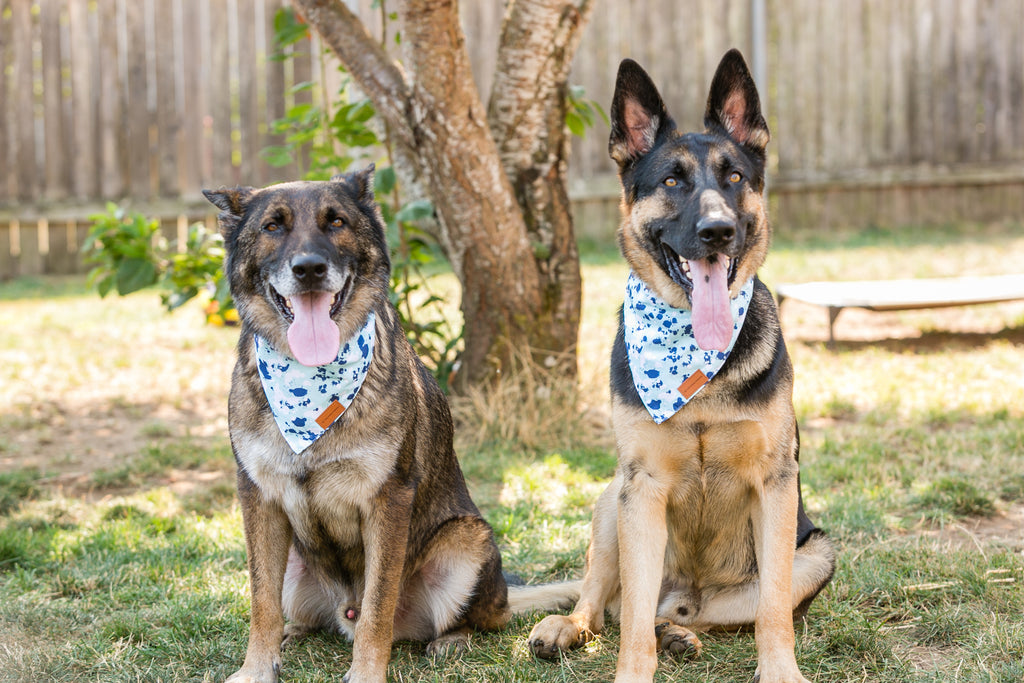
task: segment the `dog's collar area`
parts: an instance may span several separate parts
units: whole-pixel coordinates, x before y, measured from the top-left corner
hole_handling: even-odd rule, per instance
[[[624,334],[629,365],[634,384],[643,403],[656,423],[662,423],[674,415],[717,375],[731,353],[744,322],[753,292],[753,279],[748,280],[730,303],[733,321],[733,333],[727,349],[723,351],[701,349],[694,338],[691,311],[672,307],[656,294],[632,271],[628,277],[623,312]]]
[[[279,351],[258,335],[254,335],[258,371],[262,385],[278,427],[288,444],[295,453],[300,453],[325,433],[354,401],[367,375],[372,361],[375,335],[375,314],[370,312],[366,322],[356,334],[342,345],[334,362],[318,366],[305,366],[287,354]]]

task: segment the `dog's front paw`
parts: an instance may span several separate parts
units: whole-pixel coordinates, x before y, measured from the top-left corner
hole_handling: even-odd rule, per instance
[[[589,641],[594,636],[589,630],[580,627],[571,617],[560,615],[549,615],[534,627],[528,639],[530,650],[535,656],[545,659],[557,659],[561,652],[578,647]]]
[[[225,683],[275,683],[279,680],[280,662],[275,660],[268,666],[256,667],[248,666],[244,666],[239,670],[226,679]]]
[[[376,674],[358,673],[353,666],[342,678],[342,683],[386,683],[386,677],[384,673]]]
[[[677,659],[692,659],[698,657],[702,648],[702,643],[694,633],[687,628],[668,622],[664,622],[656,626],[655,633],[658,640],[658,648]]]
[[[802,675],[797,667],[795,661],[792,662],[783,662],[765,663],[759,665],[754,677],[754,683],[812,683]]]

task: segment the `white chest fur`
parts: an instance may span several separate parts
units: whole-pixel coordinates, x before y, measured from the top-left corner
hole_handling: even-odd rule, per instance
[[[260,430],[232,430],[232,440],[239,462],[267,500],[279,504],[285,511],[295,531],[300,537],[315,524],[325,525],[334,531],[338,541],[356,543],[359,539],[359,518],[369,511],[370,504],[391,471],[394,457],[393,449],[372,443],[352,447],[337,435],[328,433],[300,454],[294,454],[272,421],[267,421]]]

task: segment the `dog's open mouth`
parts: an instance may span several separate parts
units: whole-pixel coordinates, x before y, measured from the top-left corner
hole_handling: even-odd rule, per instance
[[[270,290],[271,296],[283,318],[289,323],[287,338],[292,355],[301,363],[308,366],[318,366],[333,362],[337,357],[340,347],[340,331],[333,317],[339,312],[347,297],[351,286],[351,278],[348,278],[338,292],[316,291],[305,292],[286,298],[271,286]]]
[[[661,246],[666,265],[667,271],[671,279],[685,289],[688,293],[692,292],[694,283],[691,268],[691,261],[685,259],[680,256],[670,247],[662,242]],[[723,254],[717,254],[702,260],[706,262],[712,260],[721,260],[724,264],[727,278],[725,283],[730,287],[733,283],[736,275],[738,261]]]
[[[737,260],[722,254],[715,254],[702,259],[688,260],[681,257],[669,246],[662,243],[662,250],[665,258],[667,271],[671,279],[685,289],[690,296],[694,339],[702,349],[723,351],[728,348],[732,338],[734,326],[729,288],[736,275]]]
[[[275,302],[280,313],[288,323],[292,323],[295,319],[295,315],[291,301],[280,294],[277,290],[270,286],[270,292],[272,297]],[[347,281],[344,288],[334,295],[328,314],[332,317],[337,314],[347,293],[348,283]]]

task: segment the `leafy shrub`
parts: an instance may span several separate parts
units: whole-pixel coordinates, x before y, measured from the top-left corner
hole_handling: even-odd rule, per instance
[[[237,320],[226,279],[223,274],[224,247],[221,234],[208,230],[202,222],[189,226],[185,245],[180,250],[176,242],[168,242],[160,233],[159,220],[147,218],[139,213],[127,213],[124,208],[108,202],[106,213],[90,215],[92,223],[83,247],[87,263],[96,264],[89,275],[89,280],[103,297],[114,289],[123,296],[157,284],[165,289],[160,298],[168,311],[173,311],[204,291],[211,294],[211,305],[206,312],[208,321]]]
[[[159,235],[160,225],[157,219],[148,219],[140,213],[127,214],[124,208],[108,202],[105,213],[88,216],[92,224],[83,246],[87,263],[96,263],[89,275],[89,282],[96,287],[102,298],[114,288],[122,296],[156,284],[159,278],[159,252],[166,250],[166,241]]]

